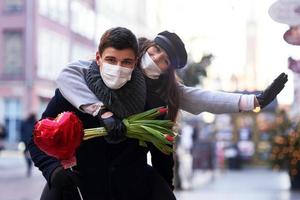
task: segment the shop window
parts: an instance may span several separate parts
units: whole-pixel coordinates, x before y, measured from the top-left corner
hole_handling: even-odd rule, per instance
[[[4,34],[4,43],[3,47],[4,57],[4,65],[3,74],[9,76],[21,75],[22,71],[23,59],[24,54],[23,49],[22,32],[20,31],[5,31]]]
[[[13,143],[18,142],[19,140],[19,135],[21,119],[21,113],[22,107],[20,99],[12,98],[7,98],[9,99],[5,99],[4,104],[5,109],[4,111],[5,113],[4,114],[5,124],[8,135],[8,142]]]
[[[7,12],[18,12],[22,10],[23,10],[24,4],[24,0],[5,0],[4,3],[4,10]]]

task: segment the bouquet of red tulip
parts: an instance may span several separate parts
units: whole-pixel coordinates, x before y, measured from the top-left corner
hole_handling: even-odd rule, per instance
[[[169,145],[172,145],[177,134],[172,130],[174,123],[169,120],[156,120],[157,117],[164,114],[168,111],[167,108],[161,107],[155,108],[141,113],[130,116],[122,121],[126,127],[127,131],[126,136],[130,138],[138,139],[141,146],[147,146],[146,141],[151,143],[162,152],[166,154],[169,154],[173,152],[173,148]],[[95,137],[99,137],[107,135],[107,133],[104,127],[100,127],[98,128],[84,129],[84,141]]]

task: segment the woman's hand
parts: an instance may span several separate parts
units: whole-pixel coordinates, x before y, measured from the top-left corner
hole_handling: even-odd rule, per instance
[[[263,108],[273,101],[276,97],[281,91],[284,88],[285,84],[288,80],[288,75],[284,73],[281,73],[273,82],[270,86],[267,87],[264,91],[257,95],[256,96],[255,103],[256,107],[259,106],[260,106],[262,110]]]

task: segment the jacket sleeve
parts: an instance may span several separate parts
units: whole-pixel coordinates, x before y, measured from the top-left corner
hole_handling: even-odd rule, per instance
[[[150,150],[151,156],[152,167],[162,176],[172,190],[174,189],[173,180],[174,173],[173,171],[174,163],[173,154],[168,155],[164,154],[151,143],[147,143],[148,146]]]
[[[56,81],[58,87],[63,97],[75,107],[80,110],[84,112],[84,111],[81,106],[86,105],[92,104],[100,102],[96,96],[94,94],[88,87],[85,81],[85,75],[87,72],[92,61],[88,61],[78,60],[80,61],[73,62],[68,64],[62,71],[59,75]]]
[[[200,88],[192,87],[188,87],[182,84],[179,85],[180,105],[180,109],[189,112],[193,114],[199,114],[202,112],[208,112],[216,114],[228,113],[239,112],[239,102],[242,94],[225,92],[217,91],[204,90]]]
[[[28,143],[28,147],[30,154],[35,166],[39,168],[40,171],[42,171],[43,175],[46,179],[49,184],[50,182],[51,174],[57,167],[61,165],[59,160],[53,157],[49,156],[41,150],[38,147],[34,142],[33,137],[33,135]],[[68,106],[65,105],[65,103],[68,103],[62,96],[59,92],[60,91],[56,90],[55,95],[50,101],[46,109],[42,115],[42,119],[44,118],[51,117],[55,117],[60,113],[68,110]]]

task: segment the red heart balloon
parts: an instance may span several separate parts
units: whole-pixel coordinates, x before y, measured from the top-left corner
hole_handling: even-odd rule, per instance
[[[79,119],[74,113],[70,112],[64,112],[60,114],[54,119],[48,118],[41,120],[36,124],[33,132],[34,136],[34,141],[37,146],[43,151],[47,154],[56,158],[60,160],[65,160],[70,159],[75,156],[75,152],[82,140],[84,135],[82,122]]]

